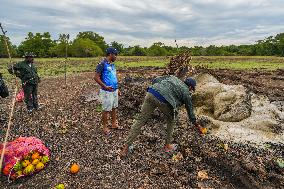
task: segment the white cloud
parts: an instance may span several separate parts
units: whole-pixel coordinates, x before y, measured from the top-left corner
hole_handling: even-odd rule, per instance
[[[70,33],[74,38],[79,31],[93,31],[103,35],[108,42],[116,40],[125,44],[148,46],[154,42],[161,41],[169,45],[174,45],[174,39],[177,38],[180,44],[188,46],[213,44],[218,45],[252,43],[257,40],[272,35],[283,32],[284,19],[283,1],[277,0],[236,0],[232,1],[224,0],[144,0],[62,0],[24,0],[20,1],[10,0],[1,0],[0,13],[1,22],[3,23],[12,36],[10,37],[14,43],[18,44],[26,35],[29,31],[34,32],[40,32],[49,31],[55,39],[59,33]]]
[[[20,23],[16,21],[12,20],[4,20],[2,24],[8,27],[15,28],[24,28],[29,26],[26,24]]]

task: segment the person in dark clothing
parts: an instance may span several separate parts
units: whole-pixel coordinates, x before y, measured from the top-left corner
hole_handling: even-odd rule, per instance
[[[35,108],[35,110],[39,109],[37,94],[38,88],[38,84],[40,81],[40,79],[37,72],[37,69],[33,63],[34,59],[34,54],[30,52],[28,52],[24,54],[25,60],[11,66],[8,70],[11,74],[14,74],[21,79],[22,85],[24,92],[25,103],[27,107],[27,111],[30,115]]]
[[[175,119],[177,116],[177,109],[183,105],[185,105],[190,121],[194,125],[199,129],[202,127],[196,122],[196,118],[194,113],[193,108],[191,97],[191,92],[195,91],[196,81],[191,78],[187,78],[184,82],[174,76],[165,76],[154,79],[152,85],[148,87],[146,96],[143,103],[140,114],[137,119],[132,126],[129,134],[125,144],[120,152],[120,157],[124,157],[128,154],[130,149],[132,148],[132,144],[140,132],[141,128],[146,122],[149,118],[153,111],[157,108],[164,114],[167,124],[166,133],[166,142],[164,148],[165,152],[170,152],[175,150],[177,146],[176,144],[172,144],[172,136],[175,125]]]
[[[9,91],[6,85],[5,84],[4,80],[2,76],[2,73],[0,73],[0,96],[3,98],[5,98],[9,96]]]

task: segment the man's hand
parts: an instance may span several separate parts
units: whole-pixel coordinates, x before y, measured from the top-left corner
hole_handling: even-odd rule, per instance
[[[198,123],[196,122],[194,125],[196,128],[196,129],[200,130],[199,129],[203,127]]]
[[[112,87],[110,86],[105,86],[104,89],[108,91],[112,91],[110,92],[114,91]]]
[[[119,89],[117,89],[118,91],[118,96],[121,96],[121,93]]]

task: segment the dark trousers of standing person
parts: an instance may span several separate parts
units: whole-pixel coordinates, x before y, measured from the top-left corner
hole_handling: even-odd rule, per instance
[[[24,95],[26,105],[28,110],[37,109],[38,109],[38,105],[37,92],[38,85],[36,84],[30,84],[26,83],[28,84],[23,85]]]

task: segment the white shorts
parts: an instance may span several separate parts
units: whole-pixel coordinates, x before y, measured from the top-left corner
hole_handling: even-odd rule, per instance
[[[102,107],[103,111],[111,111],[113,109],[118,107],[118,90],[112,91],[114,92],[107,91],[100,89],[99,94],[100,99],[102,103]]]

